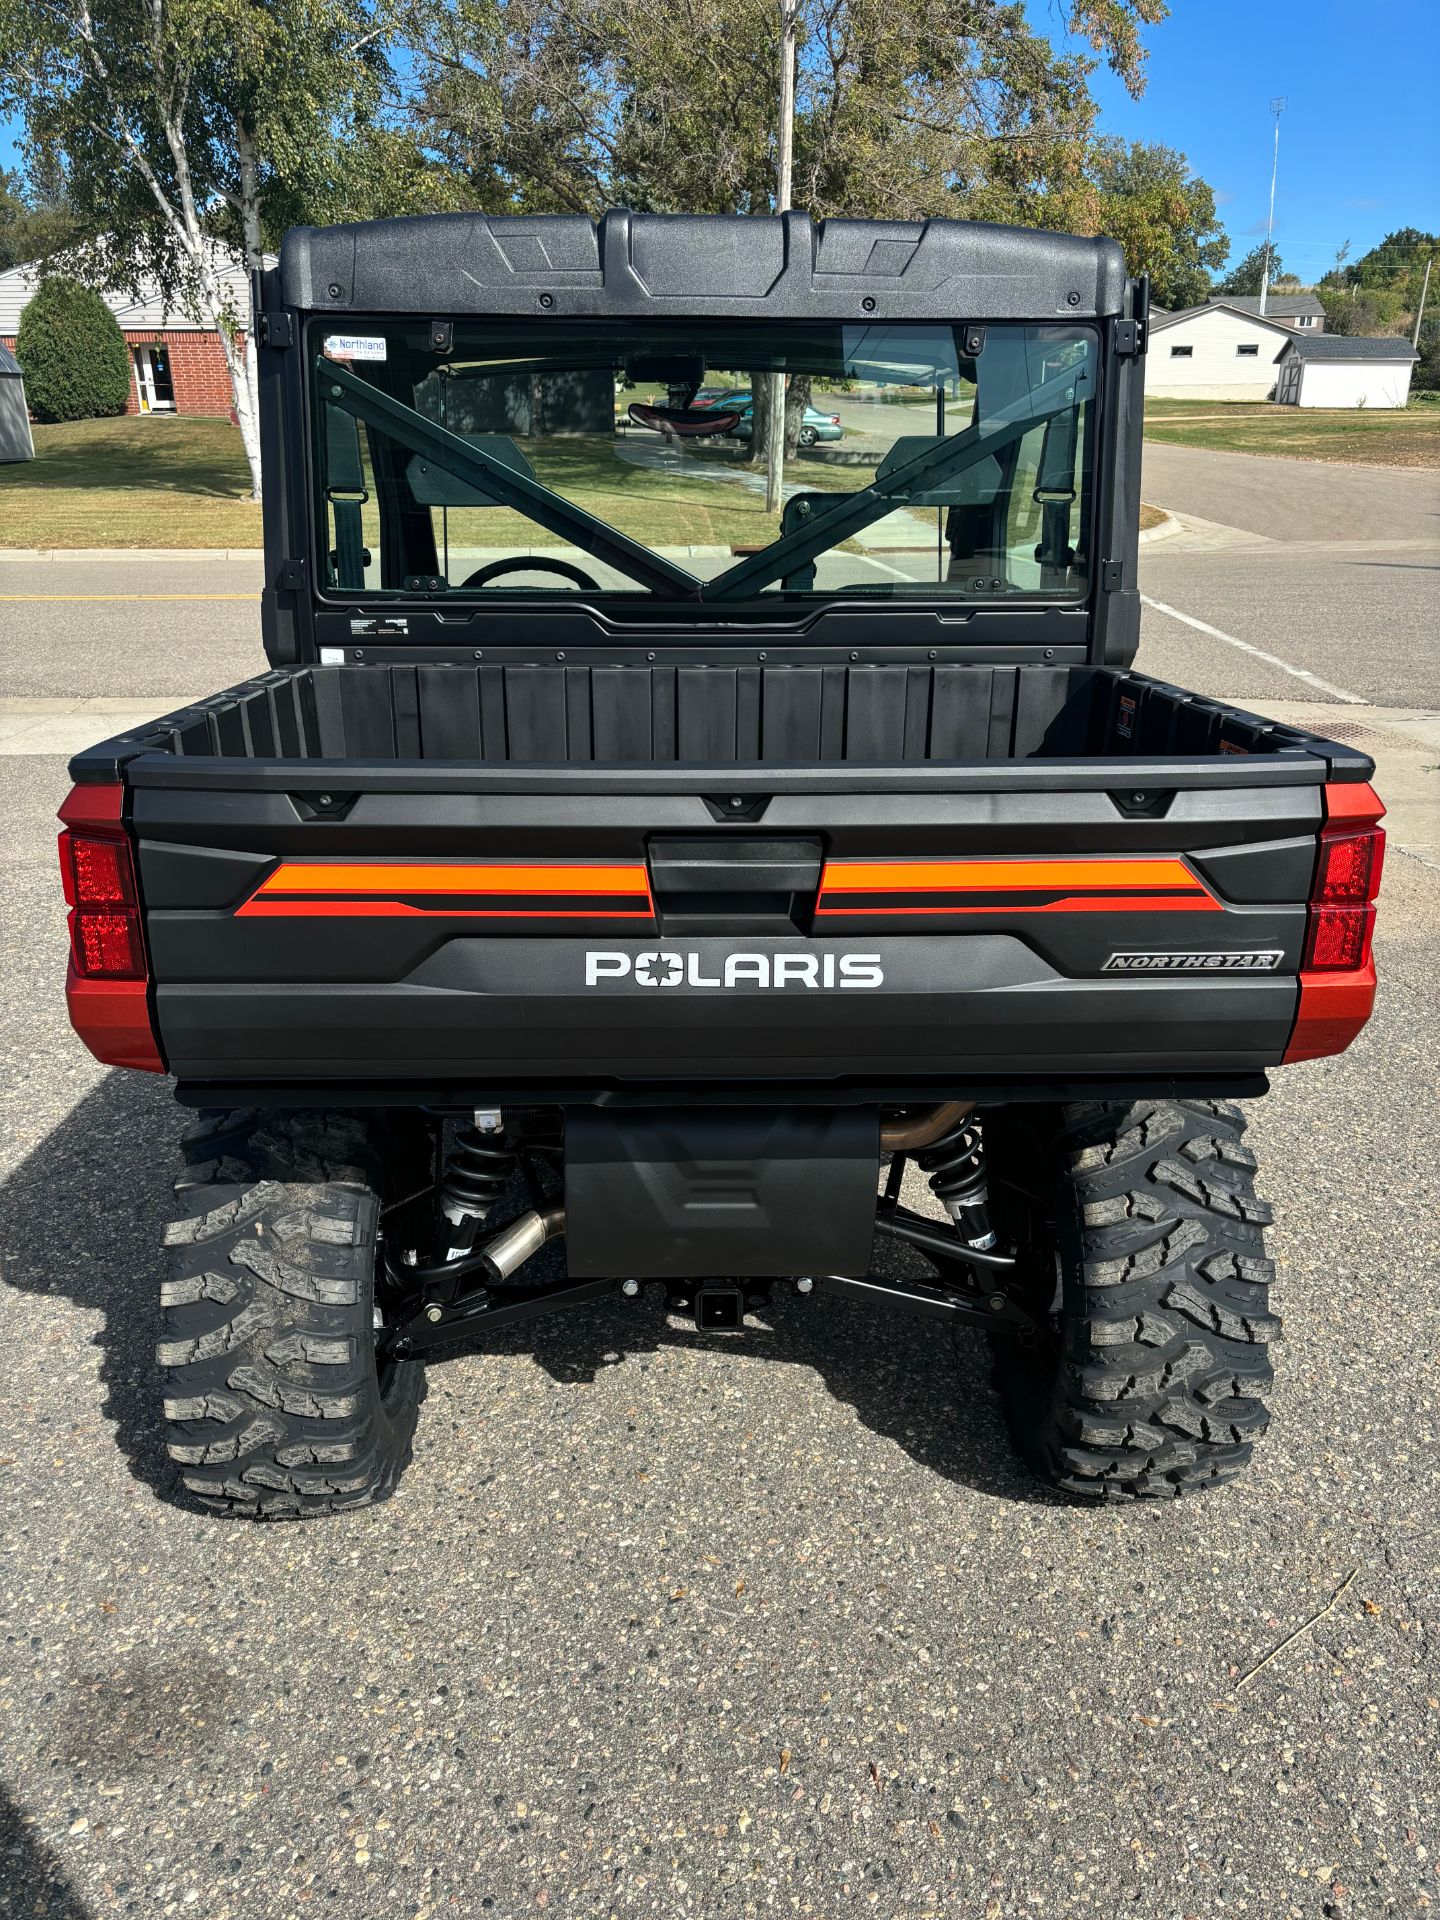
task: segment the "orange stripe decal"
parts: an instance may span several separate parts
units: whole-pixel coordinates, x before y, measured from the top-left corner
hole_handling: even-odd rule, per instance
[[[285,861],[263,881],[256,898],[295,895],[317,896],[458,894],[543,895],[633,895],[649,899],[648,871],[643,863],[588,864],[476,863],[440,860],[404,863]]]
[[[1183,891],[1203,890],[1198,879],[1180,858],[1169,856],[1115,858],[1098,856],[1057,859],[1052,858],[850,861],[827,861],[820,890],[846,893],[1082,889],[1104,887],[1109,889],[1169,887]]]
[[[654,906],[645,862],[481,862],[439,859],[419,861],[332,861],[298,859],[282,861],[237,910],[237,916],[284,918],[409,917],[563,920],[654,920]]]
[[[1179,855],[1109,856],[864,860],[830,860],[824,866],[816,910],[818,915],[866,917],[947,914],[990,914],[1107,911],[1222,911],[1222,904]]]
[[[414,917],[631,920],[650,921],[653,915],[647,906],[633,910],[593,909],[584,906],[560,909],[424,907],[386,898],[340,900],[262,899],[255,897],[237,909],[242,917],[304,918],[319,917]]]
[[[1004,901],[979,905],[962,904],[819,906],[816,914],[837,917],[919,917],[929,915],[988,915],[1112,911],[1146,911],[1177,912],[1221,910],[1220,903],[1208,895],[1190,894],[1135,894],[1119,896],[1088,895],[1065,897],[1037,904]]]

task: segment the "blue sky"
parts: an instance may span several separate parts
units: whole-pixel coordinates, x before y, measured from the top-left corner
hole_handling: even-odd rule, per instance
[[[1132,102],[1109,73],[1097,73],[1093,83],[1105,132],[1167,144],[1186,153],[1195,171],[1215,189],[1234,264],[1264,235],[1274,138],[1269,100],[1284,95],[1274,239],[1282,264],[1308,282],[1328,268],[1346,238],[1354,260],[1389,232],[1408,226],[1440,232],[1440,25],[1434,0],[1368,0],[1360,9],[1325,0],[1171,0],[1172,18],[1148,31],[1148,85],[1142,99]]]
[[[1274,125],[1268,112],[1271,98],[1284,95],[1275,234],[1282,265],[1310,281],[1331,266],[1337,247],[1348,238],[1353,260],[1390,231],[1407,226],[1440,232],[1440,33],[1434,0],[1370,0],[1358,11],[1335,0],[1171,0],[1172,17],[1146,34],[1150,52],[1147,92],[1137,102],[1103,69],[1093,77],[1104,132],[1176,146],[1215,190],[1235,263],[1264,235]],[[14,162],[13,139],[0,123],[0,166]],[[1044,25],[1045,0],[1031,0],[1032,20]]]

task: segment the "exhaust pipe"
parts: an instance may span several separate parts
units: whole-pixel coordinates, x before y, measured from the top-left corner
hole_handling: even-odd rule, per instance
[[[550,1240],[564,1232],[566,1212],[562,1206],[544,1210],[533,1210],[523,1215],[481,1249],[487,1275],[496,1282],[508,1278]]]

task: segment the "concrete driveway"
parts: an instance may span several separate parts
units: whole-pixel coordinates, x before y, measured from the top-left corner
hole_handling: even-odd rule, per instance
[[[877,1917],[1399,1920],[1440,1906],[1440,1531],[1440,1287],[1438,873],[1403,851],[1387,867],[1378,1017],[1346,1058],[1287,1070],[1253,1114],[1285,1319],[1271,1431],[1247,1480],[1197,1505],[1114,1513],[1067,1507],[1034,1487],[1011,1459],[978,1337],[949,1346],[910,1324],[787,1297],[744,1344],[698,1334],[647,1305],[558,1318],[434,1364],[413,1469],[389,1506],[309,1528],[231,1526],[187,1509],[153,1433],[158,1245],[180,1118],[161,1083],[99,1069],[69,1036],[60,1000],[65,941],[52,842],[64,760],[24,748],[11,713],[0,773],[5,1104],[0,1289],[0,1917],[194,1914],[208,1920],[470,1916]],[[205,692],[257,665],[253,603],[102,599],[0,602],[5,684],[60,703]],[[1174,618],[1147,613],[1143,665],[1221,692],[1241,672],[1334,713],[1367,715]],[[1146,590],[1237,639],[1247,610],[1203,529],[1146,552]],[[0,583],[36,577],[107,596],[245,582],[230,568],[115,561],[0,565]],[[1268,649],[1289,663],[1337,663],[1271,624]],[[1410,701],[1429,642],[1410,630]]]

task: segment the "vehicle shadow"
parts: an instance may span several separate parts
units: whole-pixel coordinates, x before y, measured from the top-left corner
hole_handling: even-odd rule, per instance
[[[40,1840],[4,1787],[0,1783],[0,1920],[77,1920],[91,1920],[91,1910],[76,1896],[52,1851]]]
[[[463,1354],[530,1355],[557,1383],[590,1383],[607,1367],[671,1347],[725,1354],[737,1368],[752,1363],[806,1366],[872,1431],[893,1441],[930,1472],[1006,1500],[1054,1502],[1013,1457],[990,1377],[990,1351],[980,1330],[957,1330],[900,1312],[866,1309],[824,1294],[802,1299],[785,1283],[777,1283],[766,1310],[749,1318],[744,1335],[704,1333],[663,1311],[658,1286],[633,1303],[618,1298],[548,1316],[434,1353],[427,1364],[436,1371]],[[0,1185],[0,1231],[4,1283],[26,1294],[61,1297],[101,1318],[92,1340],[100,1350],[103,1408],[131,1472],[161,1499],[190,1511],[202,1511],[183,1489],[159,1434],[160,1388],[155,1364],[162,1237],[185,1111],[175,1106],[167,1083],[119,1071],[106,1076]],[[910,1248],[885,1248],[883,1271],[924,1275],[928,1267]],[[525,1270],[527,1279],[564,1273],[563,1248],[553,1245]]]
[[[833,1398],[852,1409],[863,1426],[898,1445],[923,1468],[986,1495],[1014,1502],[1055,1507],[1069,1504],[1031,1476],[1014,1454],[992,1373],[991,1347],[982,1329],[957,1327],[892,1308],[868,1308],[820,1291],[802,1298],[790,1282],[776,1281],[766,1307],[747,1317],[744,1334],[702,1332],[680,1314],[666,1314],[659,1284],[648,1286],[638,1301],[612,1300],[538,1319],[436,1352],[433,1368],[463,1354],[528,1355],[559,1384],[587,1385],[608,1368],[674,1348],[723,1355],[738,1369],[757,1364],[806,1366],[816,1372]],[[874,1270],[893,1278],[935,1278],[924,1258],[906,1246],[881,1245]],[[563,1250],[553,1245],[525,1267],[527,1279],[564,1277]]]
[[[182,1488],[159,1435],[159,1390],[154,1355],[159,1328],[158,1288],[162,1274],[161,1241],[177,1159],[175,1145],[185,1117],[171,1097],[168,1082],[117,1070],[100,1081],[0,1184],[0,1244],[4,1284],[26,1294],[55,1297],[102,1317],[91,1339],[100,1352],[100,1377],[106,1395],[102,1407],[132,1474],[164,1499],[199,1512]]]

